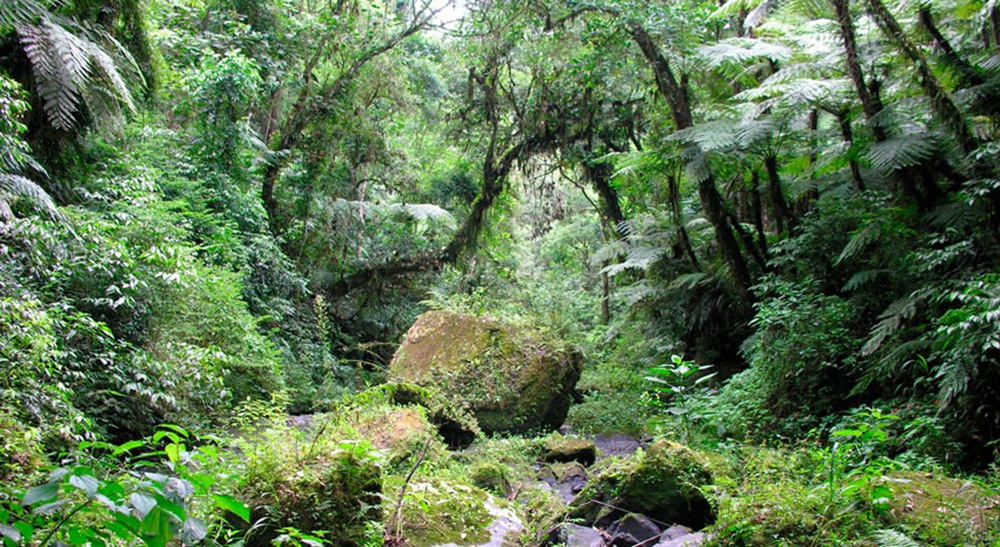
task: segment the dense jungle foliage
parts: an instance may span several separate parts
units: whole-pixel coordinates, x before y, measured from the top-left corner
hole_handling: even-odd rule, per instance
[[[1000,525],[976,521],[901,525],[887,517],[892,493],[878,480],[895,472],[948,473],[994,493],[1000,481],[1000,7],[996,0],[470,0],[466,3],[423,0],[2,0],[0,14],[0,528],[5,546],[198,543],[303,545],[399,543],[401,521],[415,519],[413,475],[460,481],[491,463],[528,469],[533,442],[520,437],[481,439],[482,447],[453,462],[431,428],[388,457],[376,440],[382,413],[401,413],[384,381],[393,352],[420,313],[435,308],[491,317],[556,336],[583,352],[583,374],[567,422],[578,435],[614,432],[676,440],[712,454],[731,479],[716,484],[718,545],[999,545]],[[300,517],[315,494],[300,470],[310,461],[322,467],[319,484],[341,484],[329,504],[343,516],[332,529],[317,518],[268,527],[257,510]],[[333,415],[322,441],[283,429],[286,415]],[[534,493],[524,545],[538,543],[537,528],[559,512]],[[461,415],[461,401],[443,400],[419,411]],[[456,497],[442,502],[452,517],[473,511]],[[275,500],[269,492],[301,492],[299,498]]]

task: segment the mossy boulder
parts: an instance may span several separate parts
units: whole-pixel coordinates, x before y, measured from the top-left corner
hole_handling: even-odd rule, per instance
[[[420,454],[424,454],[425,461],[434,461],[448,459],[447,448],[437,437],[437,430],[428,417],[426,409],[419,406],[408,406],[378,408],[376,412],[370,411],[350,421],[359,437],[370,441],[372,445],[386,453],[389,471],[398,470],[399,465],[408,468]]]
[[[479,545],[489,541],[491,535],[488,528],[493,519],[490,509],[492,505],[489,494],[482,489],[461,482],[434,477],[417,476],[408,485],[406,496],[400,509],[398,525],[403,539],[412,547],[427,547],[444,544]],[[402,485],[402,477],[392,477],[386,486],[389,492],[398,492]]]
[[[263,519],[268,524],[254,529],[247,539],[247,547],[270,547],[281,528],[292,527],[304,533],[321,533],[331,540],[333,546],[355,546],[363,541],[366,522],[381,519],[382,469],[375,461],[351,450],[339,450],[328,454],[319,454],[304,460],[295,472],[276,475],[247,477],[248,482],[242,494],[252,512],[251,523]]]
[[[544,336],[536,331],[488,318],[443,311],[429,311],[419,317],[407,333],[389,368],[390,378],[441,391],[442,399],[472,413],[484,433],[522,433],[543,428],[554,429],[563,423],[572,399],[572,393],[581,371],[580,355],[559,341]]]
[[[597,448],[594,441],[587,439],[567,437],[554,433],[542,441],[542,459],[547,462],[579,462],[587,466],[591,465],[595,462],[597,455]]]
[[[714,509],[699,488],[712,484],[712,476],[703,458],[686,446],[666,441],[658,441],[647,450],[628,460],[618,460],[597,467],[597,476],[580,493],[569,508],[569,517],[582,519],[588,525],[606,526],[629,512],[639,513],[661,522],[679,523],[699,530],[715,521]]]

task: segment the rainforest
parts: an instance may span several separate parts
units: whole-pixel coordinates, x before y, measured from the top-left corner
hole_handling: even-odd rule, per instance
[[[984,0],[0,0],[0,535],[4,547],[531,547],[1000,546],[1000,1]]]

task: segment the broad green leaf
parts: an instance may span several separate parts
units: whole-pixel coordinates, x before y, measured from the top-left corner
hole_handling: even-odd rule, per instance
[[[140,528],[143,541],[150,547],[164,547],[172,537],[171,526],[174,521],[170,514],[165,510],[158,506],[156,506],[148,513],[142,521]]]
[[[158,507],[167,512],[175,516],[179,521],[183,522],[186,517],[184,507],[180,504],[173,501],[162,495],[155,495],[155,499]]]
[[[27,491],[21,503],[22,506],[29,506],[41,502],[52,500],[58,495],[60,485],[57,483],[49,483],[32,488]]]
[[[132,505],[137,511],[141,518],[145,518],[156,506],[157,502],[155,498],[147,494],[141,493],[134,493],[129,498]]]
[[[67,534],[67,538],[70,544],[77,546],[81,546],[87,544],[95,534],[94,534],[93,530],[77,526],[73,526],[68,529]]]
[[[249,522],[250,518],[250,511],[246,504],[235,498],[224,495],[213,495],[217,507],[223,510],[231,512],[240,517],[245,522]]]
[[[37,507],[32,510],[32,513],[38,515],[46,515],[54,513],[60,508],[65,505],[70,501],[66,499],[58,500],[57,501],[37,506]]]
[[[175,444],[169,444],[165,446],[164,450],[168,458],[171,462],[176,463],[180,461],[180,445],[173,443]]]
[[[208,532],[207,525],[199,519],[192,517],[186,520],[179,534],[179,537],[184,545],[190,546],[199,543],[207,536]]]
[[[112,455],[115,456],[121,455],[121,454],[143,446],[146,444],[144,441],[138,440],[134,440],[125,443],[115,448]]]
[[[25,542],[29,542],[34,534],[35,530],[34,526],[26,522],[23,521],[13,522],[13,527],[17,529],[21,534]]]
[[[97,493],[100,483],[93,475],[74,475],[69,478],[68,483],[85,493],[88,498],[93,498]]]
[[[22,535],[18,529],[10,525],[0,523],[0,535],[10,539],[16,543],[20,543],[22,539]]]

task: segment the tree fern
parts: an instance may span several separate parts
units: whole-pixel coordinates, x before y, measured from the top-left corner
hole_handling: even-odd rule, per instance
[[[23,198],[55,219],[59,219],[60,215],[51,197],[35,182],[20,174],[30,169],[44,176],[44,170],[31,156],[31,149],[21,137],[26,128],[18,121],[19,116],[28,110],[28,104],[20,98],[20,89],[16,83],[0,74],[0,221],[11,221],[14,217],[11,205],[15,199]]]
[[[867,155],[869,160],[874,168],[882,172],[887,173],[909,167],[917,166],[931,158],[940,151],[935,136],[929,131],[918,131],[894,136],[884,141],[872,144]]]
[[[22,176],[0,173],[0,220],[7,222],[13,220],[14,215],[10,205],[13,200],[19,197],[25,198],[33,205],[41,209],[54,219],[61,219],[60,214],[55,204],[47,192],[34,182]]]
[[[90,30],[71,20],[48,12],[45,5],[35,0],[13,0],[0,9],[0,30],[7,32],[15,29],[30,64],[35,87],[41,99],[46,117],[54,128],[67,131],[74,127],[82,106],[86,106],[96,118],[119,119],[123,107],[131,112],[136,109],[124,74],[128,73],[139,77],[139,71],[127,50],[106,33]]]
[[[714,68],[725,65],[744,65],[749,62],[761,60],[784,61],[793,56],[790,47],[778,44],[774,44],[761,40],[742,38],[734,38],[712,45],[700,47],[697,51],[699,55],[709,67]]]
[[[919,299],[911,294],[892,302],[880,316],[878,321],[872,329],[868,339],[862,349],[862,354],[866,356],[871,355],[879,349],[884,341],[896,332],[904,321],[914,317]]]

